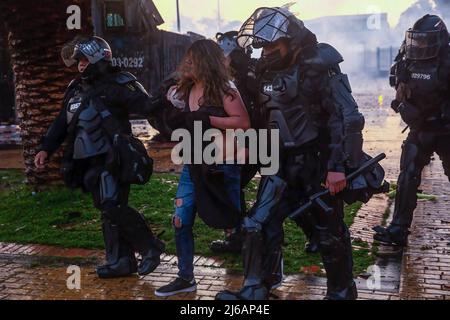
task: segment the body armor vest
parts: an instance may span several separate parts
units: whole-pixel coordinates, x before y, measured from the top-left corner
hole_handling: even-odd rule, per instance
[[[281,146],[285,148],[298,148],[316,139],[318,136],[319,131],[307,109],[308,105],[306,100],[299,92],[299,67],[296,65],[290,69],[285,71],[266,73],[263,78],[260,98],[260,102],[268,116],[270,129],[279,129]]]
[[[450,97],[449,78],[450,80],[450,61],[441,61],[439,64],[436,60],[430,61],[410,61],[406,60],[400,62],[401,65],[396,76],[398,83],[403,83],[406,87],[406,91],[401,101],[407,101],[420,110],[421,114],[425,117],[436,116],[440,116],[440,113],[447,113],[448,106]]]
[[[73,159],[84,159],[104,154],[110,150],[111,146],[110,140],[103,131],[102,126],[102,117],[93,104],[91,102],[79,115],[77,120],[73,119],[74,114],[81,106],[83,98],[81,94],[75,94],[73,98],[70,99],[67,108],[67,119],[69,124],[69,121],[77,121],[75,135],[73,154]]]

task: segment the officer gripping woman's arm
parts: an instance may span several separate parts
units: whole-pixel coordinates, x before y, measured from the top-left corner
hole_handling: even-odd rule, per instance
[[[67,146],[64,153],[62,169],[66,184],[71,187],[78,187],[92,194],[95,207],[101,211],[103,233],[106,251],[106,264],[96,268],[100,278],[112,278],[126,276],[137,272],[141,275],[151,274],[160,262],[160,256],[164,250],[164,243],[154,236],[143,216],[127,204],[131,182],[124,179],[122,172],[126,160],[119,151],[121,166],[116,163],[116,138],[131,139],[132,132],[129,121],[130,115],[137,114],[147,116],[155,110],[158,103],[150,97],[133,75],[112,67],[112,52],[107,42],[99,37],[88,38],[77,38],[63,48],[62,56],[67,66],[71,66],[77,63],[80,74],[69,86],[64,99],[61,111],[42,140],[35,162],[37,169],[44,169],[47,158],[67,139]],[[143,257],[139,264],[135,257],[135,251]],[[106,121],[113,125],[105,126]]]

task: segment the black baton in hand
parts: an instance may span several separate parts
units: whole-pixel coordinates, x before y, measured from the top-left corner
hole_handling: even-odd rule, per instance
[[[309,197],[308,201],[304,204],[298,209],[288,216],[292,219],[296,219],[311,208],[313,205],[317,205],[326,213],[331,214],[334,210],[328,206],[321,198],[330,194],[330,189],[325,189]],[[382,160],[386,158],[386,154],[382,153],[366,162],[359,168],[347,176],[346,179],[347,183],[352,181],[361,175],[367,173],[374,165],[378,163]]]

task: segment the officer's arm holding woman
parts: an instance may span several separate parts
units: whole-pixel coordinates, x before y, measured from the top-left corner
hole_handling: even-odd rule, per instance
[[[118,81],[119,83],[117,97],[118,101],[127,108],[128,114],[132,117],[147,118],[152,116],[162,108],[162,100],[158,97],[152,97],[136,79],[134,76],[128,73],[122,73],[119,77]]]

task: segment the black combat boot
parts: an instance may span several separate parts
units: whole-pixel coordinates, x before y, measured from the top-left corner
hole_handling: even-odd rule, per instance
[[[321,254],[327,278],[327,293],[325,299],[330,300],[357,300],[357,292],[356,285],[353,279],[353,261],[350,234],[345,224],[342,224],[340,234],[333,234],[326,229],[328,228],[319,228],[319,241]]]
[[[138,267],[138,275],[146,275],[154,271],[160,265],[160,256],[165,250],[165,244],[154,235],[142,214],[128,206],[121,209],[121,226],[120,230],[124,233],[124,237],[130,242],[135,250],[141,255],[142,259]]]
[[[155,270],[159,266],[160,262],[160,258],[161,254],[165,251],[165,243],[156,237],[154,237],[153,242],[152,249],[144,256],[143,256],[138,268],[138,273],[140,276],[149,274]]]
[[[227,290],[219,292],[216,296],[215,300],[231,301],[246,300],[268,300],[269,296],[269,290],[263,285],[257,285],[253,286],[245,286],[238,292],[232,292]]]
[[[137,272],[137,263],[135,257],[123,256],[125,257],[120,257],[116,263],[103,265],[96,268],[96,272],[99,278],[106,279],[116,278],[129,276]]]
[[[375,231],[374,239],[384,244],[389,245],[395,245],[403,247],[407,245],[407,241],[409,233],[410,233],[407,227],[403,226],[395,225],[391,225],[386,228],[381,226],[377,226],[372,229]]]
[[[269,290],[263,282],[263,273],[262,269],[263,265],[263,259],[265,248],[263,238],[261,232],[246,232],[242,253],[244,268],[244,275],[245,279],[243,288],[239,292],[223,291],[218,293],[215,298],[217,300],[267,300],[269,297]]]
[[[242,235],[240,230],[233,229],[230,233],[226,234],[225,240],[216,240],[210,243],[210,247],[211,251],[216,254],[233,253],[241,253],[242,249],[243,242]]]
[[[324,300],[356,300],[358,296],[357,291],[356,284],[353,280],[352,283],[347,286],[346,288],[342,289],[339,292],[339,289],[331,289],[329,288],[325,297]]]
[[[118,226],[113,224],[110,220],[104,218],[102,226],[106,252],[106,257],[107,263],[96,268],[97,275],[101,278],[115,278],[128,276],[137,272],[137,261],[131,248],[124,240],[120,238]]]

